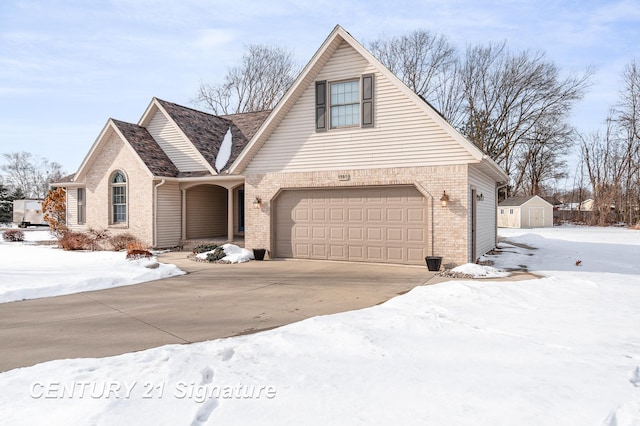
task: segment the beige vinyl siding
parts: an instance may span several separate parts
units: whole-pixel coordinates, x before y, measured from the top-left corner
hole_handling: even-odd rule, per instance
[[[245,172],[249,174],[282,171],[361,169],[376,167],[394,167],[401,163],[404,167],[464,163],[472,160],[471,154],[448,134],[420,108],[391,82],[381,74],[351,47],[344,42],[317,76],[316,80],[338,81],[358,77],[367,73],[375,73],[374,128],[362,129],[358,127],[354,128],[330,129],[326,132],[315,132],[315,84],[310,84],[296,103],[252,160]]]
[[[483,173],[474,165],[469,165],[469,186],[470,184],[469,196],[471,196],[471,190],[475,189],[477,195],[483,194],[484,199],[476,202],[476,256],[480,256],[494,248],[496,244],[496,193],[494,180],[490,178]]]
[[[166,247],[174,247],[180,244],[181,237],[181,212],[182,214],[181,193],[178,182],[168,182],[157,188],[157,227],[156,246],[161,248]]]
[[[86,226],[83,224],[78,224],[78,213],[77,209],[78,205],[77,196],[77,188],[67,188],[66,192],[67,194],[67,215],[66,219],[68,228],[74,231],[82,231],[86,230]]]
[[[497,211],[498,215],[498,227],[511,228],[521,228],[521,206],[499,206]]]
[[[187,190],[186,195],[186,238],[191,239],[198,238],[227,237],[227,222],[228,212],[227,207],[228,197],[226,188],[213,185],[202,185]]]
[[[162,112],[156,109],[155,113],[149,123],[147,129],[152,136],[167,155],[181,172],[208,170],[204,161],[193,145],[187,140],[174,123],[169,120]]]

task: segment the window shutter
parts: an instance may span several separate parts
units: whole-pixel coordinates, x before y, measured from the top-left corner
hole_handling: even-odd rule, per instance
[[[326,94],[327,82],[325,81],[317,81],[315,85],[316,91],[316,131],[318,132],[327,131],[326,109],[327,110],[327,98]]]
[[[373,117],[374,113],[374,74],[367,74],[362,76],[362,118],[361,127],[366,128],[373,127],[374,123]]]

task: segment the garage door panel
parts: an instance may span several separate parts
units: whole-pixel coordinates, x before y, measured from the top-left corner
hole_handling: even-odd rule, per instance
[[[358,241],[363,242],[364,240],[364,231],[362,228],[348,227],[348,237],[349,241]]]
[[[348,211],[348,221],[351,222],[362,222],[364,217],[363,213],[363,209],[361,208],[353,209],[355,208],[350,208],[346,211]]]
[[[403,216],[404,210],[401,208],[387,208],[387,221],[390,222],[403,222],[404,214]]]
[[[367,258],[369,261],[378,262],[382,262],[386,259],[383,255],[384,251],[384,247],[380,246],[367,246],[366,249]]]
[[[384,231],[383,228],[373,227],[375,228],[369,228],[366,230],[367,240],[373,242],[382,242],[383,240]]]
[[[321,209],[317,208],[313,208],[312,211],[312,220],[315,222],[319,222],[317,221],[323,222],[326,220],[327,216],[327,211],[323,208]]]
[[[424,257],[429,249],[427,221],[428,215],[428,201],[413,187],[394,187],[324,189],[299,191],[293,190],[284,190],[275,202],[275,256],[360,261],[424,264]]]
[[[403,229],[401,228],[387,228],[387,232],[386,233],[387,237],[387,241],[390,243],[400,243],[404,240],[403,235]]]
[[[418,263],[422,264],[425,260],[424,249],[420,247],[414,248],[409,247],[408,249],[407,247],[407,260],[411,263]]]
[[[308,221],[310,216],[309,212],[310,211],[306,208],[301,207],[295,210],[294,211],[293,217],[295,221],[296,222],[306,222]]]
[[[344,241],[345,239],[345,231],[343,227],[330,227],[330,231],[329,236],[332,241]]]
[[[386,261],[391,262],[397,263],[402,262],[403,258],[403,249],[400,247],[388,247],[387,250],[387,256]]]
[[[329,216],[331,221],[337,221],[341,222],[344,221],[345,217],[345,211],[342,209],[332,208],[331,207]]]
[[[424,209],[414,208],[407,208],[406,213],[407,211],[407,222],[410,223],[420,223],[424,224],[425,220]]]
[[[368,222],[377,222],[379,223],[383,221],[383,209],[381,208],[368,208],[366,217]]]
[[[350,260],[363,261],[365,260],[364,253],[364,247],[362,246],[348,246],[348,259]]]
[[[330,258],[336,260],[341,260],[347,257],[346,249],[346,245],[330,245],[329,252]]]
[[[310,254],[309,251],[309,246],[306,244],[295,244],[295,252],[293,256],[294,257],[299,257],[308,258]]]
[[[312,254],[313,258],[320,259],[326,259],[327,257],[327,246],[324,244],[313,244],[312,247]]]
[[[294,234],[296,239],[297,240],[304,239],[308,239],[310,236],[309,227],[305,226],[298,226],[294,228],[295,230]]]
[[[407,231],[407,241],[409,242],[416,243],[420,243],[424,242],[426,237],[426,233],[424,229],[422,228],[408,228]]]
[[[326,228],[322,226],[313,226],[312,229],[312,239],[316,240],[317,239],[323,240],[327,238],[326,237],[327,228]]]

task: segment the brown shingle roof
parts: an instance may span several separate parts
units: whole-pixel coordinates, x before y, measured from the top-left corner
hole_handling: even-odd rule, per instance
[[[231,128],[233,142],[231,152],[231,157],[223,169],[230,167],[267,117],[270,111],[217,116],[162,100],[157,99],[160,104],[209,163],[215,169],[215,162],[224,137],[229,128]]]
[[[51,182],[53,184],[72,183],[74,182],[75,174],[76,173],[73,173]]]
[[[516,196],[510,197],[504,200],[497,205],[501,206],[520,206],[522,205],[533,198],[537,196],[535,195],[531,195],[529,196]]]
[[[149,133],[146,128],[134,124],[112,119],[113,122],[124,136],[127,141],[134,149],[142,160],[147,166],[154,176],[167,177],[177,177],[179,173],[178,169]]]

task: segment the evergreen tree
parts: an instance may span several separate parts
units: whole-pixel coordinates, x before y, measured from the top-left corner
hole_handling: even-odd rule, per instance
[[[8,223],[12,222],[12,218],[13,204],[12,206],[13,199],[8,188],[4,185],[0,183],[0,223]]]

